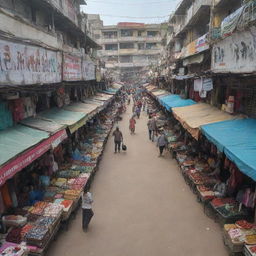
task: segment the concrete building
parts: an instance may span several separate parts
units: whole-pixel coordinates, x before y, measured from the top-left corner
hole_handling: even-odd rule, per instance
[[[99,22],[97,23],[94,19],[93,23],[98,24],[94,39],[95,38],[97,40],[98,44],[102,46],[102,50],[98,51],[98,55],[105,63],[106,68],[116,77],[122,79],[129,79],[140,73],[137,72],[145,73],[150,65],[158,63],[160,54],[163,48],[162,44],[163,34],[164,32],[161,24],[150,24],[126,22],[121,22],[114,26],[103,26],[99,32]]]
[[[227,111],[234,113],[241,113],[251,117],[256,117],[256,96],[255,92],[256,72],[256,48],[255,44],[256,20],[256,5],[255,0],[182,0],[174,12],[170,15],[168,32],[166,38],[167,45],[161,57],[161,63],[152,69],[152,79],[159,87],[165,87],[175,94],[182,94],[185,98],[190,98],[198,102],[205,102]],[[231,98],[234,103],[232,111],[226,107]]]

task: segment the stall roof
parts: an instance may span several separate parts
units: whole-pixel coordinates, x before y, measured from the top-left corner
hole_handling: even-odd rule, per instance
[[[170,94],[170,92],[164,90],[158,89],[159,90],[155,90],[151,92],[153,96],[154,95],[156,97],[165,96]]]
[[[156,89],[158,89],[158,88],[152,85],[148,85],[150,86],[147,86],[146,90],[147,88],[147,92],[148,90],[150,92]]]
[[[25,119],[19,122],[22,124],[29,127],[44,131],[48,132],[51,134],[53,134],[63,129],[65,129],[66,126],[61,124],[59,124],[53,121],[49,120],[44,120],[37,117],[32,117]]]
[[[238,119],[239,117],[237,116],[233,116],[212,106],[208,105],[210,104],[198,103],[200,104],[195,104],[190,106],[175,108],[172,109],[175,117],[183,126],[185,129],[189,131],[194,138],[198,140],[199,136],[199,128],[203,125],[214,123],[227,120]]]
[[[183,99],[178,95],[170,94],[172,95],[169,95],[161,97],[158,98],[161,105],[163,105],[168,111],[172,110],[172,108],[188,106],[195,104],[197,103],[190,99]]]
[[[114,94],[116,94],[118,90],[113,88],[109,88],[106,90],[101,91],[106,94],[116,95]]]
[[[111,86],[114,88],[119,90],[120,89],[124,86],[123,85],[118,83],[115,83]]]
[[[74,103],[68,106],[65,106],[64,109],[69,111],[80,112],[85,113],[83,114],[89,115],[93,112],[97,110],[98,106],[94,104],[89,104],[83,103],[79,102],[81,103]]]
[[[106,101],[110,100],[113,96],[114,95],[111,95],[103,93],[97,93],[94,97],[93,95],[93,99],[104,101]]]
[[[247,119],[231,120],[202,126],[202,130],[203,134],[207,137],[207,139],[216,145],[219,151],[224,152],[229,159],[237,165],[241,172],[242,172],[256,181],[256,130],[256,119],[251,119]]]
[[[49,137],[49,133],[21,125],[17,125],[17,126],[1,131],[0,132],[0,165],[2,165],[17,155],[37,144],[41,141]]]
[[[78,129],[79,128],[83,125],[84,125],[83,119],[86,117],[85,113],[81,112],[75,112],[69,111],[62,109],[55,108],[39,113],[38,116],[39,118],[47,120],[50,120],[62,125],[68,125],[71,132],[71,133]]]

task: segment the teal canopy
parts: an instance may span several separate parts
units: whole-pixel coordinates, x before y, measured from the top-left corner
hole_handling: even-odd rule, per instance
[[[190,99],[182,99],[180,95],[170,94],[172,95],[159,96],[158,99],[161,105],[165,107],[168,111],[171,111],[172,108],[178,107],[182,107],[189,106],[197,103]]]
[[[38,115],[39,117],[47,120],[51,120],[57,123],[62,125],[66,125],[70,126],[75,124],[85,117],[86,115],[85,113],[79,112],[68,111],[63,109],[54,108],[40,113]]]
[[[0,132],[0,165],[2,165],[17,155],[37,144],[41,141],[48,138],[49,137],[49,133],[35,129],[30,128],[22,125],[18,125],[11,128],[1,131]]]
[[[256,181],[256,119],[241,119],[235,120],[225,121],[207,125],[201,126],[202,132],[207,138],[210,141],[217,146],[218,150],[225,153],[225,154],[231,161],[235,163],[240,170],[242,172]]]

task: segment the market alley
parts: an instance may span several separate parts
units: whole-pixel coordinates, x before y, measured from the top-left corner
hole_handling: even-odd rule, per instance
[[[119,124],[124,136],[124,141],[128,148],[127,152],[123,152],[119,154],[114,154],[113,139],[110,137],[91,189],[94,197],[94,203],[93,208],[95,213],[87,233],[83,232],[81,226],[81,210],[77,214],[76,219],[71,221],[68,231],[64,231],[59,234],[56,241],[51,246],[47,254],[49,256],[91,255],[98,256],[168,256],[183,256],[187,255],[196,256],[223,256],[228,254],[222,242],[220,226],[204,214],[201,204],[197,202],[196,198],[184,181],[175,161],[168,155],[162,158],[158,158],[158,150],[153,142],[149,142],[147,131],[147,118],[145,113],[142,114],[141,119],[137,120],[136,135],[130,135],[128,127],[128,121],[131,114],[130,110],[124,114],[123,119]]]

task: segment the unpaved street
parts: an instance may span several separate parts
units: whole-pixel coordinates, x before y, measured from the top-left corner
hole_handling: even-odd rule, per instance
[[[91,190],[94,196],[94,217],[90,225],[88,233],[83,233],[81,226],[81,212],[78,213],[76,219],[71,222],[68,232],[62,231],[46,255],[51,256],[83,256],[87,255],[102,256],[205,256],[226,256],[227,252],[223,244],[221,236],[221,229],[218,224],[204,215],[202,206],[197,202],[196,198],[185,183],[175,161],[170,159],[169,155],[158,159],[158,151],[155,145],[148,140],[146,123],[147,119],[145,114],[137,121],[136,134],[131,136],[128,130],[128,121],[131,113],[126,113],[123,120],[119,125],[123,133],[128,149],[127,153],[113,154],[113,141],[112,137],[107,144],[105,152]]]

